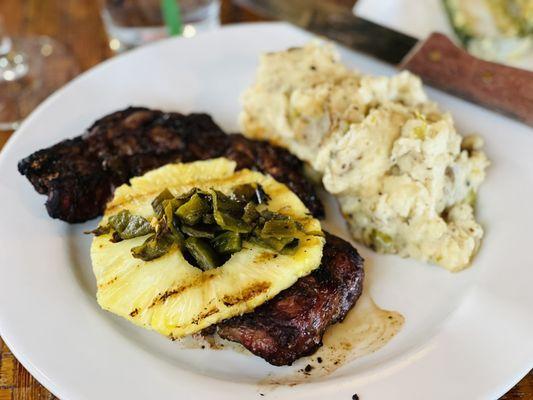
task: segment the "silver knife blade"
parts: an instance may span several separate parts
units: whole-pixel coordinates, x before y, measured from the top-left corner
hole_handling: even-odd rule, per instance
[[[404,58],[419,41],[415,38],[355,16],[350,9],[327,1],[291,0],[235,0],[236,3],[257,13],[275,19],[284,20],[316,34],[327,37],[353,49],[364,52],[381,60],[395,65],[400,63]]]

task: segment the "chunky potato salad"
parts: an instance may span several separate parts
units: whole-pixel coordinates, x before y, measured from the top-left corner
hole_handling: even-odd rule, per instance
[[[255,82],[244,94],[241,121],[244,133],[250,137],[264,139],[286,147],[321,174],[324,187],[337,197],[354,238],[380,252],[396,254],[438,264],[453,272],[468,267],[480,244],[484,232],[474,214],[477,191],[484,178],[489,161],[481,149],[483,142],[478,136],[462,137],[456,131],[451,116],[440,111],[436,105],[428,100],[419,78],[405,71],[393,77],[377,77],[364,75],[349,69],[340,63],[338,55],[331,46],[314,43],[304,47],[263,55]]]

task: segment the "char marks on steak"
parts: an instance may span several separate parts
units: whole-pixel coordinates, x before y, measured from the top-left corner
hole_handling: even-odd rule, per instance
[[[363,260],[349,243],[333,235],[326,234],[326,243],[324,247],[321,266],[308,276],[299,279],[296,283],[250,313],[227,320],[218,325],[218,334],[223,338],[240,343],[253,353],[274,365],[289,365],[299,358],[314,353],[321,345],[322,336],[329,326],[344,319],[361,294],[364,274],[363,267]]]
[[[98,120],[81,136],[66,140],[48,148],[36,152],[19,162],[18,170],[28,178],[38,192],[48,196],[46,207],[50,216],[69,222],[83,222],[102,214],[116,187],[145,172],[171,162],[188,162],[220,157],[226,157],[235,161],[239,169],[248,168],[272,175],[277,180],[288,185],[306,205],[315,217],[323,216],[323,208],[312,186],[303,176],[301,162],[287,151],[264,142],[251,140],[237,134],[227,136],[207,114],[189,114],[170,113],[144,108],[129,108],[108,115]]]

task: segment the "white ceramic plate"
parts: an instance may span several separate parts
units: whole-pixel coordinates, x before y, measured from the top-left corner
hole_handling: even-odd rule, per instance
[[[228,27],[190,40],[170,39],[110,60],[89,71],[50,98],[30,116],[0,154],[0,332],[11,350],[38,380],[62,399],[153,399],[157,398],[206,399],[243,399],[262,398],[256,382],[275,368],[258,358],[231,351],[180,350],[163,336],[140,329],[98,308],[94,297],[95,285],[89,258],[90,238],[81,231],[95,226],[95,221],[74,226],[48,218],[43,205],[44,197],[38,195],[15,168],[18,160],[36,150],[80,133],[100,116],[132,104],[185,112],[206,111],[227,131],[236,130],[240,92],[253,81],[259,53],[305,44],[311,36],[284,24],[259,24]],[[479,132],[486,138],[486,150],[493,163],[479,197],[479,217],[487,229],[485,240],[472,268],[455,275],[436,267],[394,256],[379,256],[358,245],[367,260],[371,294],[380,306],[400,311],[407,319],[403,331],[377,353],[359,358],[322,381],[291,387],[281,387],[266,394],[269,399],[350,399],[355,392],[363,399],[486,399],[499,397],[531,369],[533,360],[533,264],[531,253],[533,210],[533,131],[525,126],[431,89],[430,96],[454,115],[460,132]],[[395,70],[358,54],[342,50],[344,62],[367,73],[390,75]],[[328,227],[346,237],[344,226],[330,202]]]

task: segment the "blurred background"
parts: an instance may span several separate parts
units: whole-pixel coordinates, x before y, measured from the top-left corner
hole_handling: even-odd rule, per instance
[[[174,34],[193,36],[199,31],[213,29],[223,23],[255,21],[259,18],[227,1],[209,0],[184,0],[178,3],[154,0],[0,0],[0,145],[5,143],[11,131],[48,95],[80,73],[116,54],[130,48]],[[176,21],[175,9],[170,8],[167,13],[174,11],[174,20],[163,21],[162,4],[181,4],[181,14]],[[171,33],[165,25],[165,21],[174,29],[182,29]]]
[[[77,75],[103,61],[129,49],[172,35],[190,38],[204,31],[216,29],[223,24],[265,21],[269,19],[251,12],[246,5],[254,0],[113,0],[0,0],[0,149],[22,120],[45,98]],[[328,0],[338,6],[353,9],[359,15],[421,39],[436,30],[446,33],[455,41],[480,57],[525,67],[533,65],[533,0],[358,0]],[[53,399],[56,398],[31,377],[17,361],[0,338],[0,400],[29,399]],[[533,377],[531,373],[503,398],[507,399],[533,399]],[[304,7],[306,0],[298,0]]]
[[[28,114],[49,95],[82,72],[115,54],[170,36],[193,37],[199,33],[217,28],[222,24],[266,20],[229,1],[220,0],[1,0],[0,5],[0,132],[0,144],[6,141],[9,132],[13,131]],[[333,0],[336,4],[351,9],[355,0]]]
[[[0,131],[12,131],[45,98],[78,74],[115,54],[170,36],[193,37],[201,32],[216,29],[222,24],[265,20],[264,16],[258,16],[248,10],[268,0],[135,0],[0,0]],[[431,32],[440,31],[478,57],[522,68],[533,68],[533,0],[326,0],[334,6],[345,8],[359,16],[406,33],[419,39],[425,39]],[[303,13],[312,1],[318,1],[321,5],[325,0],[291,0]]]

